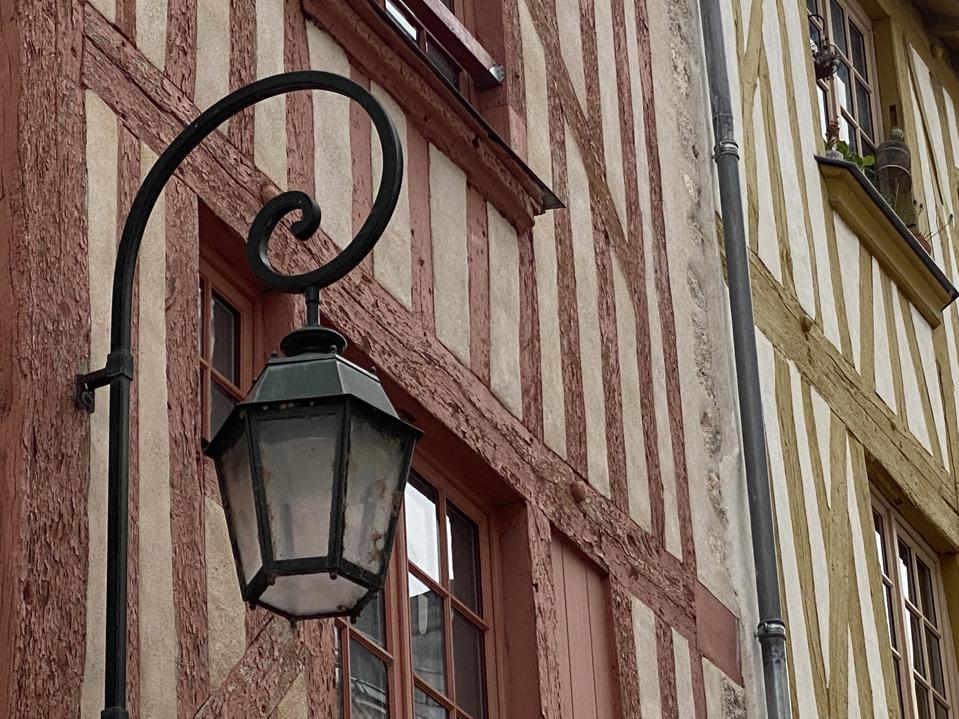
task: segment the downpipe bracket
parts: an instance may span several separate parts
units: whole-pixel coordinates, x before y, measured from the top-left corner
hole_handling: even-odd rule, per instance
[[[733,157],[738,161],[740,158],[740,152],[738,143],[735,140],[726,138],[719,141],[715,144],[713,157],[714,161],[718,161],[722,157]]]
[[[785,624],[780,620],[773,619],[760,622],[755,633],[756,638],[761,642],[779,639],[785,640],[786,634]]]
[[[95,390],[108,384],[118,377],[125,377],[132,382],[134,375],[134,362],[132,352],[120,349],[110,353],[103,368],[89,373],[76,375],[74,400],[77,408],[90,414],[95,411]]]

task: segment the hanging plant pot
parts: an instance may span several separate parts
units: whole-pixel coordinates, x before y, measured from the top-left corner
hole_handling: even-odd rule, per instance
[[[813,50],[813,58],[815,73],[817,80],[825,80],[833,76],[837,71],[840,61],[839,51],[830,43],[824,41]]]
[[[826,27],[826,21],[820,14],[810,15],[810,24],[813,35],[811,42],[815,73],[817,80],[825,80],[833,76],[838,69],[840,61],[839,51],[829,40]]]

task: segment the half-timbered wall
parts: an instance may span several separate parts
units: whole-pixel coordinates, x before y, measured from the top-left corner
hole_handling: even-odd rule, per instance
[[[81,211],[58,229],[79,248],[74,322],[55,325],[81,347],[91,369],[106,357],[111,275],[117,237],[139,179],[182,126],[230,89],[283,70],[314,68],[345,74],[374,92],[396,123],[406,154],[404,188],[393,221],[370,260],[324,295],[323,310],[398,391],[414,420],[457,442],[527,505],[523,521],[511,534],[529,557],[536,660],[529,671],[543,716],[561,719],[561,654],[556,618],[566,588],[550,560],[552,541],[563,542],[603,590],[589,621],[610,619],[614,714],[624,717],[737,717],[758,704],[754,598],[721,274],[714,233],[703,101],[695,3],[634,0],[504,0],[507,123],[495,122],[513,148],[566,205],[543,214],[536,186],[421,66],[411,66],[400,41],[384,42],[372,30],[368,0],[97,0],[61,4],[69,24],[42,1],[21,0],[23,23],[36,22],[17,44],[19,62],[71,68],[76,102],[60,112],[83,120],[76,134]],[[313,193],[323,209],[322,235],[305,245],[285,244],[281,263],[302,268],[332,255],[366,216],[381,160],[363,115],[335,96],[298,94],[272,99],[233,119],[191,155],[156,206],[144,243],[138,274],[131,477],[130,705],[138,717],[333,716],[333,630],[324,622],[288,623],[242,607],[235,584],[223,513],[198,446],[196,280],[207,212],[232,232],[235,252],[265,198],[292,187]],[[35,477],[13,491],[18,540],[11,547],[17,610],[2,625],[14,670],[3,705],[38,716],[96,716],[101,703],[104,579],[106,401],[89,420],[72,414],[68,427],[89,427],[89,441],[74,449],[70,435],[46,439],[82,457],[72,464],[31,455],[31,431],[11,414],[8,452]],[[38,386],[47,369],[17,374],[14,385],[38,407],[53,394],[68,413],[75,365],[66,362],[57,381]],[[297,310],[283,298],[264,298],[264,353],[292,323]],[[64,507],[34,500],[37,484],[56,484],[61,465],[82,476]],[[786,256],[806,260],[794,283],[814,317],[818,301],[812,251],[804,245]],[[49,326],[23,324],[13,353],[21,362]],[[14,280],[12,305],[22,310],[36,302],[29,273]],[[75,43],[46,57],[33,52],[66,27]],[[840,421],[818,416],[842,461],[847,457]],[[56,657],[73,665],[51,685],[41,667]],[[39,141],[26,123],[16,136],[25,148]],[[945,447],[931,407],[927,435]],[[851,437],[847,455],[854,470],[863,455]],[[922,331],[905,303],[896,317]],[[60,192],[59,178],[40,176],[49,193]],[[60,587],[79,590],[68,602],[54,599]],[[818,188],[812,165],[803,187]],[[789,382],[775,396],[795,399]],[[799,399],[812,395],[796,378]],[[56,563],[35,555],[46,546]]]
[[[959,511],[956,488],[959,308],[930,311],[923,298],[936,281],[931,274],[909,278],[885,253],[890,246],[907,247],[900,236],[863,230],[843,196],[814,158],[825,150],[809,42],[806,1],[734,0],[726,4],[727,55],[733,78],[736,120],[743,157],[747,236],[750,247],[766,419],[789,642],[794,715],[800,717],[839,716],[896,716],[898,706],[872,526],[870,492],[878,492],[899,505],[920,534],[939,552],[949,591],[955,592],[955,553],[959,547]],[[860,3],[872,20],[878,57],[879,110],[885,126],[878,140],[888,138],[894,123],[902,128],[911,151],[914,195],[924,206],[915,229],[931,241],[931,257],[952,283],[959,279],[959,237],[954,219],[959,162],[956,117],[959,80],[912,3],[879,0]]]

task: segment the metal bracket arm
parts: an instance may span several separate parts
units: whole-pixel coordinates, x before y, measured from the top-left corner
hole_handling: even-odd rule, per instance
[[[132,382],[134,375],[134,364],[132,352],[122,349],[111,352],[108,356],[104,368],[85,374],[77,374],[75,381],[75,402],[78,408],[90,413],[95,411],[95,390],[108,384],[115,378],[125,377]]]

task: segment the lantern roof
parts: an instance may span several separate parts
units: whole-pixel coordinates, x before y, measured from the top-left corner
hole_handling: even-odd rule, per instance
[[[375,374],[362,368],[335,352],[308,352],[288,357],[272,357],[258,377],[246,398],[235,405],[228,418],[227,424],[233,415],[250,406],[277,403],[294,403],[340,396],[352,396],[391,417],[400,419]],[[219,432],[211,443],[208,452],[217,453],[221,448],[217,446],[228,439]]]
[[[335,353],[305,353],[289,357],[272,357],[257,379],[251,391],[242,404],[306,400],[339,395],[352,395],[393,417],[398,417],[377,376]]]

